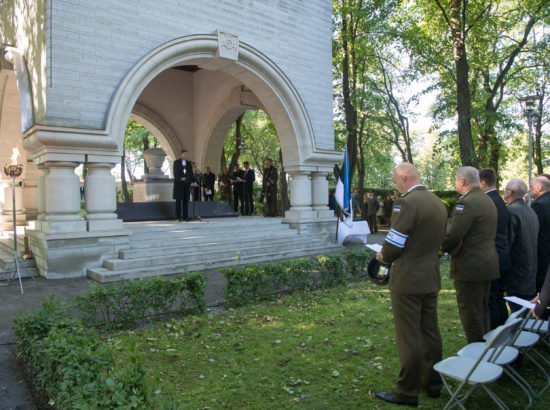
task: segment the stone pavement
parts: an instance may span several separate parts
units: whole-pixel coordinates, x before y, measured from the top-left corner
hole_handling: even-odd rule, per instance
[[[93,281],[87,278],[51,280],[36,277],[36,279],[23,279],[24,295],[20,294],[19,285],[16,280],[9,283],[2,282],[0,288],[0,308],[2,312],[0,316],[0,410],[29,409],[35,409],[32,400],[31,395],[18,363],[15,358],[15,339],[12,329],[12,322],[16,314],[20,311],[37,309],[49,294],[54,294],[61,300],[68,301],[79,295],[86,294]],[[206,289],[205,296],[207,303],[212,306],[223,302],[223,289],[225,285],[225,278],[213,269],[202,273],[208,276],[208,285]],[[379,234],[368,235],[368,243],[382,243],[386,233],[381,229]],[[357,249],[363,248],[363,244],[359,241],[347,242],[345,247]]]

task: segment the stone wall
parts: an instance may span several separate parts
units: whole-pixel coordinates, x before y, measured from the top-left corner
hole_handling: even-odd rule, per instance
[[[143,0],[124,2],[117,0],[82,1],[72,0],[51,0],[51,35],[52,57],[48,68],[52,81],[47,91],[48,106],[46,122],[56,125],[84,127],[100,129],[105,127],[106,113],[111,99],[123,77],[144,54],[163,43],[175,38],[198,33],[213,34],[217,29],[238,35],[240,40],[259,50],[279,66],[297,89],[305,105],[313,127],[317,148],[333,149],[331,50],[331,2],[327,0],[292,1],[288,0],[166,0],[162,2]],[[67,110],[69,100],[72,108]]]

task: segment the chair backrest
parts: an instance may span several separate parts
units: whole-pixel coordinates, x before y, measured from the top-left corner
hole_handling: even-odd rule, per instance
[[[484,354],[480,357],[485,357],[489,351],[490,353],[486,360],[493,363],[499,356],[501,354],[505,347],[513,343],[517,337],[517,334],[520,332],[524,325],[525,319],[519,317],[496,328],[493,333],[486,342],[486,346]]]

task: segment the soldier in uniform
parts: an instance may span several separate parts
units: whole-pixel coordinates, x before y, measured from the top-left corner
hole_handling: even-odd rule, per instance
[[[466,336],[467,343],[483,342],[483,335],[490,330],[489,298],[492,280],[499,278],[498,256],[495,245],[498,218],[496,207],[493,202],[479,187],[480,181],[477,169],[467,166],[459,169],[456,174],[456,191],[462,195],[453,210],[442,246],[442,250],[450,253],[451,257],[450,275],[454,280],[459,313]]]
[[[430,397],[439,397],[442,385],[442,381],[438,373],[433,370],[433,365],[442,359],[442,342],[438,325],[437,308],[438,295],[440,288],[439,251],[444,236],[447,219],[447,211],[440,199],[420,184],[417,170],[411,163],[402,163],[394,171],[393,179],[398,191],[403,195],[393,203],[392,228],[386,237],[382,250],[377,257],[383,265],[392,263],[389,282],[397,345],[401,368],[395,392],[377,392],[375,396],[390,403],[417,406],[420,391],[423,387]]]
[[[232,194],[231,181],[230,183],[231,176],[229,173],[229,168],[226,166],[223,167],[223,173],[219,174],[218,181],[218,185],[220,194],[220,198],[222,201],[226,201],[230,204],[232,204]]]
[[[274,167],[271,159],[266,159],[266,167],[263,173],[263,185],[264,195],[266,202],[266,216],[271,217],[275,217],[277,214],[277,190],[278,174],[276,168]]]

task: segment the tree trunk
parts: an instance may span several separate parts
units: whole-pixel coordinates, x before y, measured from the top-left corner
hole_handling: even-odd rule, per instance
[[[150,148],[149,143],[149,138],[148,136],[144,136],[142,140],[143,146],[143,152]],[[149,169],[146,163],[145,159],[143,159],[144,174],[149,174]]]
[[[543,168],[542,157],[541,141],[542,137],[542,122],[544,106],[545,91],[543,87],[539,97],[537,109],[537,115],[534,122],[534,155],[533,160],[536,167],[537,172],[538,176],[544,172]]]
[[[235,149],[232,156],[230,161],[229,170],[232,171],[235,165],[238,164],[240,155],[241,154],[240,147],[242,143],[242,136],[241,131],[242,121],[244,116],[243,112],[236,120],[235,125],[236,123],[235,132]]]
[[[281,208],[282,215],[284,218],[285,212],[290,208],[290,204],[288,190],[288,186],[287,182],[286,173],[284,169],[282,153],[279,149],[280,170],[279,181],[280,192]]]
[[[125,156],[125,151],[123,148],[123,152],[121,158],[121,185],[123,200],[126,203],[130,202],[130,198],[126,179],[126,175]]]
[[[461,162],[463,166],[471,166],[478,167],[478,162],[476,156],[471,127],[471,97],[469,85],[469,66],[467,58],[465,24],[462,20],[462,2],[465,0],[450,0],[450,19],[451,29],[454,39],[453,44],[456,73],[456,82],[457,104],[458,124],[457,122]]]
[[[357,163],[358,181],[358,196],[359,210],[362,210],[364,206],[364,199],[365,189],[364,185],[365,175],[365,157],[364,153],[367,141],[369,140],[368,131],[366,136],[363,136],[364,132],[364,126],[366,119],[365,115],[361,121],[360,127],[358,135],[358,149],[359,159]]]

